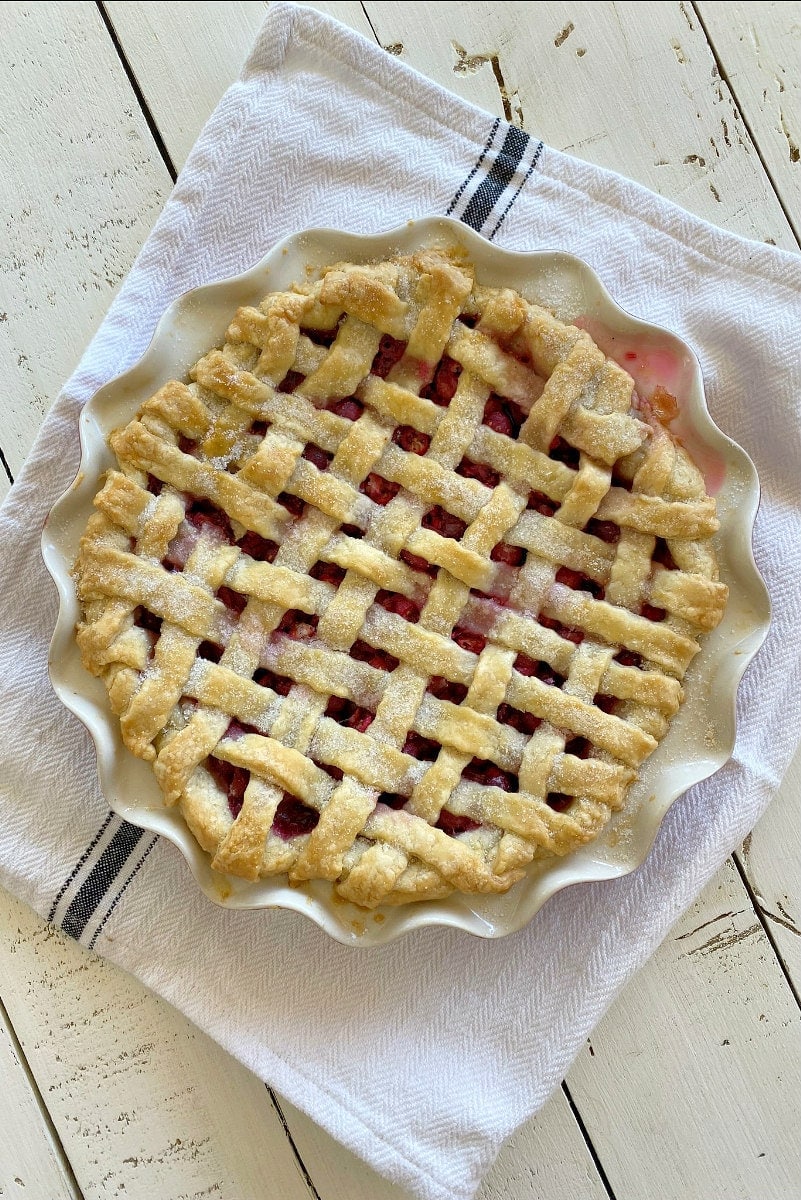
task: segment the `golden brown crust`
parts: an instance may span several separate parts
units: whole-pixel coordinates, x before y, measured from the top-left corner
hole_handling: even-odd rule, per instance
[[[682,699],[681,680],[702,635],[720,621],[726,596],[710,541],[717,526],[715,507],[692,460],[633,393],[633,380],[581,331],[510,291],[478,286],[469,262],[430,250],[372,266],[335,265],[314,282],[236,312],[225,345],[197,362],[190,383],[168,382],[111,441],[120,469],[109,472],[80,547],[76,575],[83,615],[77,636],[86,668],[105,680],[127,747],[153,764],[167,803],[178,805],[215,868],[250,879],[287,872],[291,881],[328,878],[343,897],[367,906],[470,892],[505,892],[538,854],[563,854],[596,836],[667,728]],[[370,371],[386,336],[406,345],[384,379]],[[325,713],[333,696],[369,718],[352,728]],[[437,395],[435,369],[443,357],[454,381],[452,398]],[[280,825],[287,794],[307,821]],[[416,756],[408,736],[436,751]],[[377,477],[384,497],[364,484]],[[444,509],[444,521],[421,519]]]

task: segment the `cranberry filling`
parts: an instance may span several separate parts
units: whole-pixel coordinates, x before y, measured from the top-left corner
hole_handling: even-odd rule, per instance
[[[478,318],[477,315],[463,313],[459,315],[458,320],[463,324],[469,328],[474,328],[478,322]]]
[[[217,784],[226,795],[229,811],[235,820],[238,816],[244,803],[244,794],[250,779],[250,773],[247,769],[239,767],[217,758],[211,757],[206,760],[205,766]]]
[[[467,527],[467,523],[437,505],[424,514],[421,523],[422,527],[437,532],[440,536],[457,540],[461,538]]]
[[[401,751],[421,761],[435,761],[440,751],[440,744],[413,731],[409,731]]]
[[[160,634],[163,619],[157,616],[142,606],[137,606],[134,611],[133,616],[134,625],[157,634]]]
[[[327,773],[330,777],[336,781],[341,781],[344,776],[344,772],[338,767],[316,760],[312,760],[318,767]]]
[[[403,425],[396,428],[392,437],[392,441],[405,451],[419,455],[425,455],[430,445],[431,437],[409,425]]]
[[[307,337],[313,344],[325,347],[330,347],[335,340],[338,332],[338,324],[331,329],[326,330],[301,327],[300,331],[301,335]]]
[[[598,693],[593,697],[593,704],[602,711],[609,714],[614,712],[618,703],[617,697],[611,695]]]
[[[291,394],[305,378],[301,373],[294,371],[289,371],[279,385],[276,390],[281,393],[286,394]]]
[[[404,550],[400,554],[398,558],[413,570],[423,573],[432,578],[436,577],[439,569],[437,565],[429,563],[426,559]]]
[[[574,796],[560,793],[551,793],[546,796],[546,802],[549,807],[558,812],[563,812],[570,808],[574,800]]]
[[[467,694],[468,689],[465,685],[453,682],[443,677],[433,676],[428,684],[427,691],[438,699],[448,701],[455,704],[461,704]]]
[[[319,819],[319,813],[286,792],[276,810],[271,829],[272,832],[285,841],[310,833],[317,826]]]
[[[489,466],[463,457],[456,469],[457,474],[476,480],[489,488],[495,488],[500,480],[500,474]]]
[[[456,626],[451,634],[451,639],[464,649],[475,654],[480,654],[486,645],[487,638],[480,633],[469,630],[461,626]]]
[[[364,534],[363,530],[356,525],[352,524],[342,524],[341,529],[342,533],[352,538],[357,539],[363,538]]]
[[[383,804],[392,809],[397,810],[403,808],[409,798],[400,794],[390,793],[382,793],[378,799],[378,803]]]
[[[512,567],[520,567],[525,563],[527,556],[527,551],[523,548],[500,542],[493,549],[490,556],[492,561],[505,564]]]
[[[497,710],[497,719],[499,723],[508,725],[529,737],[539,726],[542,720],[531,714],[514,708],[506,703],[502,703]]]
[[[242,723],[236,719],[232,719],[229,723],[224,735],[227,738],[234,741],[238,741],[244,736],[251,734],[262,734],[260,730],[254,726]]]
[[[574,590],[583,590],[589,593],[596,599],[603,599],[604,589],[600,584],[579,572],[566,567],[560,567],[555,577],[557,582]]]
[[[640,615],[653,622],[660,622],[664,620],[667,614],[665,609],[655,607],[647,603],[643,603],[640,610]]]
[[[257,561],[270,563],[274,561],[279,549],[278,544],[265,538],[255,532],[249,531],[237,543],[242,551]]]
[[[593,744],[583,737],[577,737],[567,741],[563,752],[581,759],[588,759]]]
[[[483,423],[496,432],[503,434],[516,439],[525,420],[525,411],[513,401],[506,399],[493,393],[489,398],[485,406],[483,417]]]
[[[248,601],[247,597],[234,591],[226,586],[221,586],[216,593],[217,598],[232,612],[236,615],[239,616],[246,606]]]
[[[388,611],[395,613],[411,623],[417,623],[420,615],[420,607],[412,600],[400,594],[381,589],[375,597],[375,602],[383,607]]]
[[[395,498],[400,490],[400,484],[387,480],[379,475],[371,472],[361,484],[359,490],[377,504],[385,507],[391,500]]]
[[[308,571],[311,577],[323,582],[329,583],[336,587],[341,583],[346,574],[346,570],[336,564],[319,561]]]
[[[357,706],[350,701],[336,696],[330,696],[324,715],[334,720],[341,725],[351,728],[363,733],[370,725],[374,719],[374,714],[367,709]]]
[[[350,648],[349,655],[356,660],[365,662],[377,669],[391,672],[395,670],[399,664],[399,660],[384,650],[376,648],[361,640],[357,640]]]
[[[455,814],[443,808],[440,814],[435,827],[452,837],[481,828],[480,824],[467,816]]]
[[[623,666],[640,668],[642,664],[642,659],[641,655],[625,648],[623,648],[614,656],[614,660]]]
[[[613,471],[611,478],[611,485],[630,492],[633,486],[633,481],[625,478],[616,472]]]
[[[315,444],[308,443],[302,453],[301,457],[309,461],[321,471],[326,471],[334,455],[327,452]]]
[[[518,778],[515,774],[504,770],[491,761],[475,758],[462,770],[462,778],[466,780],[480,783],[486,786],[496,786],[507,792],[517,792],[519,788]]]
[[[283,616],[278,626],[278,632],[284,633],[294,640],[309,640],[313,638],[320,618],[315,614],[307,614],[299,610],[289,610]]]
[[[206,640],[200,643],[197,653],[200,658],[215,663],[219,663],[223,653],[223,646]]]
[[[581,643],[584,639],[584,634],[581,630],[571,627],[566,626],[556,620],[540,614],[537,619],[542,626],[553,630],[566,640],[570,641],[577,645]]]
[[[305,503],[300,497],[284,492],[276,497],[277,502],[287,509],[291,514],[297,518],[302,516],[305,507]]]
[[[591,518],[585,527],[584,532],[592,535],[609,544],[615,544],[619,541],[620,535],[620,529],[618,525],[611,521],[603,521],[595,518]]]
[[[559,435],[552,440],[549,450],[549,457],[553,460],[559,461],[575,469],[579,466],[580,456],[578,449],[572,446]]]
[[[547,662],[534,660],[524,654],[518,654],[513,665],[520,674],[526,677],[535,677],[548,685],[561,688],[565,681],[564,677],[551,668]]]
[[[666,541],[662,538],[657,538],[652,560],[667,569],[672,570],[678,569]]]
[[[234,544],[235,540],[230,521],[227,515],[210,501],[204,499],[196,498],[190,502],[185,511],[185,519],[200,532],[207,530],[215,530],[230,544]]]
[[[149,473],[147,477],[147,491],[151,494],[156,496],[160,495],[163,488],[163,483],[155,476]]]
[[[407,343],[393,338],[389,334],[384,334],[381,339],[378,350],[375,356],[370,370],[372,374],[385,379],[391,370],[403,356]]]
[[[540,491],[532,490],[529,495],[527,506],[528,510],[533,510],[545,516],[553,516],[559,507],[559,504],[544,493]]]
[[[364,406],[354,397],[349,397],[329,403],[328,410],[338,415],[351,421],[355,421],[360,417],[364,410]]]
[[[267,687],[282,696],[288,695],[292,687],[294,682],[291,678],[278,675],[265,668],[258,668],[253,675],[253,681],[261,686]]]
[[[197,448],[198,444],[196,440],[191,439],[183,434],[179,434],[178,441],[178,447],[181,452],[185,454],[192,455]]]
[[[249,432],[255,436],[264,437],[268,428],[268,423],[263,420],[256,420],[251,424]]]
[[[460,364],[445,354],[437,365],[432,381],[419,393],[423,397],[431,400],[440,407],[447,407],[455,394],[462,369]]]

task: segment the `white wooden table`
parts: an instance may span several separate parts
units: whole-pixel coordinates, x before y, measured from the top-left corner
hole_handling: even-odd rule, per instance
[[[801,838],[795,805],[801,793],[800,754],[771,809],[608,1014],[546,1108],[508,1143],[480,1193],[483,1200],[644,1200],[784,1200],[801,1194],[799,987],[801,983]],[[19,469],[50,402],[94,331],[153,222],[205,118],[237,72],[266,8],[263,3],[13,2],[0,4],[0,476],[0,496]],[[628,175],[727,229],[798,252],[801,232],[801,2],[789,3],[377,3],[316,4],[464,97],[535,132],[552,145]],[[0,1194],[34,1200],[123,1197],[133,1200],[402,1200],[404,1193],[383,1181],[139,984],[56,933],[9,895],[0,894]]]

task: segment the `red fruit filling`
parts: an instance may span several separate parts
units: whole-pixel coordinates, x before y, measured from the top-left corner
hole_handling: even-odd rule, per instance
[[[570,808],[574,800],[574,796],[560,793],[551,793],[546,796],[546,802],[549,807],[558,812],[563,812]]]
[[[312,760],[318,767],[327,773],[330,777],[336,781],[341,781],[344,776],[344,772],[338,767],[316,760]]]
[[[541,725],[541,719],[531,714],[514,708],[506,703],[502,703],[497,710],[497,719],[499,723],[508,725],[529,737]]]
[[[207,640],[200,643],[197,653],[200,658],[215,663],[219,663],[224,649],[222,645]]]
[[[412,600],[400,594],[381,589],[375,597],[375,602],[383,607],[388,611],[395,613],[411,623],[417,623],[420,615],[420,607]]]
[[[251,425],[249,432],[255,436],[264,437],[268,428],[268,423],[263,420],[256,420]]]
[[[461,704],[466,696],[468,689],[465,685],[453,682],[443,677],[435,676],[430,679],[427,691],[438,699],[448,701],[455,704]]]
[[[338,587],[346,575],[346,570],[336,564],[319,561],[309,571],[310,576],[320,581],[328,583]]]
[[[540,614],[537,619],[542,626],[553,630],[566,640],[570,641],[577,645],[581,643],[584,639],[585,634],[581,630],[566,626],[556,620]]]
[[[554,501],[546,494],[540,491],[532,490],[529,495],[527,506],[528,510],[533,510],[545,516],[552,516],[558,510],[559,506],[558,502]]]
[[[562,687],[565,681],[564,677],[554,670],[547,662],[534,660],[524,654],[518,654],[513,665],[520,674],[526,677],[534,677],[551,686]]]
[[[419,393],[423,397],[431,400],[440,407],[448,406],[456,391],[462,368],[460,364],[445,354],[437,366],[432,381]]]
[[[157,477],[151,474],[148,474],[147,479],[147,491],[151,494],[156,496],[160,495],[164,485]]]
[[[327,347],[331,346],[335,340],[338,332],[338,324],[333,329],[326,330],[301,327],[300,331],[301,335],[305,336],[313,343],[320,346]]]
[[[163,619],[157,616],[142,606],[137,606],[134,610],[133,617],[133,621],[136,626],[155,633],[160,634]]]
[[[411,426],[405,425],[396,427],[391,440],[405,451],[419,455],[425,455],[430,445],[431,439],[429,435],[418,430]]]
[[[408,797],[400,794],[388,793],[382,793],[378,799],[378,803],[383,804],[392,809],[397,810],[403,808],[407,801]]]
[[[467,527],[467,523],[437,505],[424,514],[421,523],[422,527],[433,531],[444,537],[459,541]]]
[[[477,782],[486,786],[496,786],[507,792],[517,792],[519,788],[518,777],[513,773],[504,770],[491,761],[475,758],[462,770],[462,778],[469,781]]]
[[[558,436],[552,440],[549,450],[549,457],[554,460],[559,461],[573,468],[578,468],[580,459],[580,455],[579,450],[572,446],[564,439]]]
[[[270,563],[274,561],[279,549],[278,544],[265,538],[255,532],[249,531],[237,543],[242,551],[257,561]]]
[[[589,593],[596,599],[603,599],[604,589],[600,584],[579,572],[566,567],[560,567],[555,577],[557,582],[574,590],[583,590]]]
[[[374,719],[375,714],[364,708],[357,706],[347,699],[331,696],[326,707],[324,715],[342,725],[364,733]]]
[[[288,841],[295,837],[310,833],[316,826],[319,820],[319,813],[286,792],[276,810],[270,831],[283,840]]]
[[[661,538],[657,538],[652,560],[665,568],[670,570],[674,570],[678,569],[666,541]]]
[[[492,561],[505,564],[512,567],[520,567],[525,563],[527,556],[527,551],[523,548],[500,542],[493,549],[490,556]]]
[[[500,474],[489,466],[463,457],[456,469],[457,474],[476,480],[489,488],[495,488],[500,480]]]
[[[281,393],[286,394],[291,394],[305,378],[301,373],[290,370],[278,386],[276,390]]]
[[[438,756],[440,749],[440,744],[413,731],[409,731],[401,751],[421,761],[434,761]]]
[[[440,814],[435,827],[452,837],[481,828],[480,824],[467,816],[455,814],[443,809]]]
[[[238,741],[244,736],[251,734],[262,734],[260,730],[254,726],[242,723],[236,719],[232,719],[229,723],[224,735],[227,738],[234,741]]]
[[[228,516],[220,509],[208,500],[195,498],[188,505],[185,511],[185,519],[199,531],[213,530],[230,544],[234,544],[235,540],[232,527]]]
[[[480,654],[486,645],[487,638],[480,633],[469,630],[461,626],[456,626],[451,634],[451,639],[464,649],[475,654]]]
[[[197,448],[198,444],[196,440],[191,439],[183,434],[179,434],[178,441],[178,447],[181,452],[185,454],[192,455]]]
[[[523,409],[513,401],[506,399],[493,393],[486,403],[483,416],[483,423],[496,432],[503,434],[516,439],[525,420],[526,415]]]
[[[620,535],[620,529],[618,525],[611,521],[604,521],[593,518],[591,518],[585,527],[584,532],[592,535],[609,544],[615,544],[619,541]]]
[[[297,518],[301,517],[305,507],[305,502],[299,497],[286,492],[279,494],[276,498],[277,502],[287,509],[291,514]]]
[[[384,334],[381,339],[378,350],[374,358],[371,368],[371,373],[381,378],[385,379],[393,367],[400,361],[406,349],[406,343],[393,338],[389,334]]]
[[[618,703],[617,697],[610,695],[598,693],[593,697],[593,704],[605,713],[613,713]]]
[[[261,686],[267,687],[282,696],[288,695],[292,687],[294,682],[291,678],[278,675],[265,668],[258,668],[253,675],[253,681]]]
[[[348,397],[343,399],[328,403],[328,410],[338,415],[351,421],[355,421],[360,417],[364,410],[364,406],[354,397]]]
[[[216,593],[217,598],[233,613],[239,616],[246,606],[248,601],[247,597],[225,586],[221,586]]]
[[[614,471],[611,478],[611,485],[630,492],[633,487],[633,481],[625,478]]]
[[[592,745],[585,737],[576,737],[566,742],[564,752],[581,759],[585,759],[589,757]]]
[[[357,640],[350,649],[349,656],[357,660],[365,662],[377,669],[393,672],[399,664],[399,660],[384,650],[376,648],[361,640]]]
[[[664,620],[667,614],[665,609],[655,607],[647,603],[643,603],[640,610],[640,615],[653,622],[660,622]]]
[[[458,320],[469,328],[474,328],[478,322],[478,316],[476,315],[462,313],[459,315]]]
[[[640,668],[642,664],[642,658],[640,654],[623,648],[614,657],[614,661],[624,666]]]
[[[301,457],[309,461],[321,471],[326,471],[333,457],[334,456],[315,444],[308,443],[302,453]]]
[[[313,638],[320,618],[315,614],[307,614],[299,610],[289,610],[283,616],[278,626],[278,631],[285,634],[294,640],[309,640]]]
[[[243,805],[245,791],[250,780],[250,773],[247,769],[239,767],[217,758],[211,757],[206,760],[205,766],[211,776],[226,795],[229,810],[233,819],[237,818]]]
[[[370,473],[361,484],[359,490],[377,504],[385,507],[391,500],[395,498],[400,490],[400,484],[388,480],[375,473]]]
[[[413,570],[423,573],[432,578],[436,577],[439,569],[436,564],[432,564],[422,557],[414,555],[405,550],[400,552],[399,559]]]
[[[354,524],[342,524],[341,529],[342,533],[354,539],[361,539],[364,535],[364,531]]]

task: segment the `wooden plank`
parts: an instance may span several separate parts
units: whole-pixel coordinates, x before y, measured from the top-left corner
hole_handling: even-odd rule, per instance
[[[625,174],[705,218],[743,235],[796,249],[795,240],[726,84],[721,80],[707,40],[689,5],[665,2],[648,6],[646,20],[640,3],[587,0],[581,2],[429,4],[367,1],[365,8],[381,43],[402,46],[401,59],[469,100],[517,122],[550,145]]]
[[[4,5],[0,51],[0,102],[3,169],[0,173],[0,226],[4,230],[0,258],[0,375],[8,384],[3,390],[0,445],[13,475],[20,467],[44,415],[93,334],[172,186],[94,3]],[[9,484],[0,469],[0,498]]]
[[[793,982],[797,995],[801,995],[801,827],[798,820],[798,798],[801,793],[801,748],[799,748],[776,798],[771,806],[745,841],[739,858],[789,977]]]
[[[568,1085],[588,1127],[617,1200],[641,1200],[657,1179],[660,1200],[685,1200],[689,1197],[768,1197],[772,1200],[796,1200],[801,1172],[801,1145],[797,1136],[801,1114],[801,1016],[753,910],[745,901],[741,881],[730,862],[679,922],[658,953],[631,982],[593,1034],[587,1047],[568,1074]]]
[[[28,908],[0,890],[0,977],[7,1010],[86,1200],[124,1196],[180,1200],[205,1196],[226,1200],[310,1200],[311,1194],[271,1100],[261,1082],[173,1009],[132,978],[48,927]],[[31,1155],[44,1161],[47,1143],[41,1136],[31,1143]],[[27,1194],[56,1199],[71,1193],[53,1189]]]
[[[19,1044],[4,1011],[0,1008],[0,1156],[0,1197],[22,1200],[26,1197],[51,1197],[55,1200],[81,1200],[81,1195],[51,1127],[48,1116],[31,1078]]]
[[[801,239],[801,215],[798,204],[801,185],[801,3],[736,1],[724,4],[699,0],[695,6],[732,92],[755,141],[778,194],[781,198],[797,236]]]
[[[107,0],[105,8],[144,97],[177,168],[181,168],[205,121],[228,86],[236,79],[268,9],[263,0],[241,0],[237,3],[208,1],[181,5],[154,4],[140,0]],[[337,3],[309,4],[346,23],[372,39],[372,31],[358,0],[343,0]],[[175,51],[176,45],[181,47],[180,58]],[[187,62],[194,65],[187,71]]]

